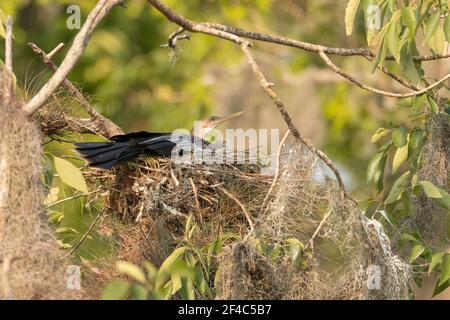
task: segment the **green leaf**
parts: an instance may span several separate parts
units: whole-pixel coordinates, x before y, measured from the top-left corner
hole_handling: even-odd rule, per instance
[[[345,22],[346,34],[347,36],[352,35],[354,22],[358,8],[360,4],[360,0],[349,0],[345,11]]]
[[[419,244],[415,244],[412,248],[411,253],[409,259],[409,263],[411,263],[415,260],[425,251],[425,247],[423,245]]]
[[[440,11],[437,11],[429,18],[425,27],[424,33],[425,33],[424,43],[428,42],[429,39],[433,36],[436,31],[439,24],[441,13]]]
[[[439,198],[435,199],[439,204],[442,207],[448,209],[446,210],[450,210],[450,194],[445,191],[441,189],[439,189],[440,192],[442,196],[442,198]]]
[[[394,57],[397,62],[400,63],[400,43],[399,32],[400,32],[396,18],[395,20],[391,22],[387,30],[386,35],[387,45],[390,52]]]
[[[371,160],[369,163],[367,171],[367,181],[369,182],[373,181],[375,175],[378,169],[382,159],[384,155],[383,153],[378,152]]]
[[[393,203],[399,199],[402,192],[406,190],[408,188],[409,176],[410,172],[408,171],[407,171],[398,178],[394,183],[388,196],[383,203],[388,204]]]
[[[172,265],[182,254],[188,250],[188,247],[180,247],[176,249],[165,259],[165,260],[162,264],[159,270],[159,273],[168,273],[169,270]]]
[[[423,190],[427,196],[427,197],[432,198],[442,198],[443,196],[441,193],[440,189],[436,187],[433,183],[429,182],[430,181],[422,180],[424,181],[420,181],[418,184],[422,186]]]
[[[428,101],[430,112],[435,115],[437,115],[439,112],[439,107],[437,103],[432,98],[428,97],[427,101]]]
[[[414,43],[406,45],[401,48],[401,66],[406,76],[412,83],[416,85],[420,84],[422,77],[422,71],[420,66],[420,62],[413,61],[412,54]]]
[[[87,185],[83,176],[79,168],[78,168],[70,162],[64,159],[54,156],[54,162],[56,171],[58,175],[62,182],[71,187],[84,193],[88,193]]]
[[[450,43],[450,15],[448,15],[445,20],[444,25],[444,32],[446,41],[449,41]]]
[[[115,280],[107,284],[102,293],[102,295],[101,299],[104,300],[120,300],[126,298],[129,292],[130,287],[130,283],[127,282],[123,280]]]
[[[401,13],[402,15],[402,19],[405,23],[409,30],[410,34],[414,35],[416,27],[416,20],[415,16],[414,11],[411,7],[407,7],[403,8]]]
[[[432,37],[429,38],[427,42],[428,47],[436,54],[441,54],[444,52],[445,46],[445,35],[444,31],[442,27],[438,26],[438,27]]]
[[[133,278],[141,283],[145,283],[146,281],[146,277],[143,271],[137,266],[131,263],[123,261],[119,261],[116,265],[117,270],[122,273],[127,275]]]
[[[407,136],[406,129],[403,127],[398,127],[393,130],[392,137],[393,144],[398,148],[401,148],[407,144]]]
[[[408,155],[408,145],[406,145],[402,147],[397,149],[394,156],[392,166],[392,173],[395,173],[403,162],[407,159]]]
[[[411,131],[409,139],[409,143],[408,144],[411,151],[415,150],[418,148],[423,135],[423,133],[421,130],[415,129]]]
[[[378,141],[383,137],[389,133],[392,130],[384,128],[380,127],[382,128],[378,128],[375,134],[372,136],[371,141],[373,143],[377,142]]]
[[[0,37],[5,38],[6,36],[6,31],[3,24],[2,24],[0,20]]]
[[[149,291],[143,286],[139,284],[135,285],[133,285],[130,290],[130,295],[133,300],[147,300],[149,295]]]
[[[448,253],[446,253],[442,260],[441,273],[439,281],[439,285],[442,285],[450,279],[450,254]]]
[[[431,261],[429,265],[428,271],[428,275],[431,274],[431,273],[438,264],[442,263],[443,258],[445,254],[445,252],[441,252],[432,255]]]
[[[417,237],[411,234],[407,233],[403,233],[400,238],[399,240],[402,242],[409,241],[411,241],[415,243],[420,241]]]

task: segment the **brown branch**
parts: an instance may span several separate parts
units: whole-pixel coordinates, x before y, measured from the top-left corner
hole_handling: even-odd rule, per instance
[[[69,73],[75,65],[85,49],[95,29],[101,20],[110,12],[112,8],[123,3],[123,0],[99,0],[97,4],[87,17],[86,21],[81,29],[77,34],[70,49],[59,67],[50,79],[30,101],[26,105],[24,109],[27,114],[31,115],[44,105],[47,100],[67,77]]]
[[[438,86],[450,78],[450,74],[448,74],[444,77],[438,81],[427,87],[420,90],[408,93],[396,93],[380,90],[373,87],[367,85],[358,80],[354,77],[341,69],[330,60],[326,54],[320,50],[319,55],[326,64],[335,72],[361,88],[375,93],[390,97],[397,98],[404,98],[411,97],[423,94],[429,91]]]
[[[63,84],[72,95],[77,98],[77,99],[86,111],[91,117],[92,124],[87,124],[85,119],[80,119],[80,123],[84,122],[84,125],[90,127],[89,131],[99,134],[107,138],[109,138],[115,135],[123,134],[123,130],[119,127],[111,120],[103,116],[95,110],[83,95],[68,79],[64,79]],[[48,67],[52,72],[56,72],[58,69],[57,65],[49,57],[53,55],[65,44],[60,44],[47,55],[43,50],[33,43],[29,43],[29,45],[35,53],[41,57],[43,61]],[[74,122],[78,122],[75,118]]]
[[[240,45],[241,49],[246,56],[249,63],[256,77],[259,81],[263,89],[273,102],[282,116],[290,131],[299,143],[304,145],[317,156],[332,170],[335,175],[341,191],[341,195],[344,197],[346,196],[344,183],[337,168],[331,160],[321,151],[315,148],[311,142],[306,138],[302,136],[293,123],[289,114],[283,103],[272,88],[274,85],[267,81],[265,77],[259,68],[249,49],[251,45],[248,41],[244,40],[239,37],[222,30],[213,29],[210,24],[200,23],[193,22],[183,17],[158,0],[148,0],[148,2],[170,20],[185,29],[194,32],[198,32],[211,35],[228,40]]]
[[[9,72],[13,73],[13,66],[12,47],[13,27],[13,20],[11,16],[7,16],[6,27],[5,48],[5,64],[6,68]]]

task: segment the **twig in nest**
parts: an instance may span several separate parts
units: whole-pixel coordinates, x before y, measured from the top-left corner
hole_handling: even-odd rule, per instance
[[[311,250],[313,250],[313,243],[319,232],[322,227],[331,214],[332,213],[332,209],[330,209],[325,215],[319,224],[317,228],[313,234],[309,241],[306,245],[303,250],[306,251],[306,249],[310,246],[311,246]]]
[[[261,206],[261,212],[265,213],[268,209],[268,205],[266,208],[266,204],[278,180],[280,175],[281,157],[281,152],[284,145],[290,133],[289,129],[285,134],[281,141],[280,145],[278,146],[277,155],[276,171],[271,185],[267,194],[265,197]]]
[[[194,196],[196,207],[196,208],[198,212],[199,219],[201,224],[203,225],[203,220],[201,211],[200,204],[198,197],[197,189],[194,182],[192,178],[190,176],[189,180]]]
[[[247,239],[249,235],[253,234],[253,233],[255,229],[255,225],[250,214],[240,200],[238,199],[232,194],[225,189],[221,187],[218,187],[218,189],[224,193],[227,196],[239,205],[239,206],[243,212],[246,219],[249,225],[250,229],[245,239]]]

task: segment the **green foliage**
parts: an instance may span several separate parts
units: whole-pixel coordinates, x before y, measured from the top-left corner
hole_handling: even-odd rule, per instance
[[[84,193],[88,193],[87,185],[83,176],[80,169],[75,166],[67,160],[54,156],[54,161],[55,169],[59,177],[64,183],[73,188]]]

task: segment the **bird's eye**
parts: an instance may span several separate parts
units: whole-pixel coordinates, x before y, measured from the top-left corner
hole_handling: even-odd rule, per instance
[[[217,117],[213,116],[212,115],[209,119],[209,121],[213,121],[217,120]]]

